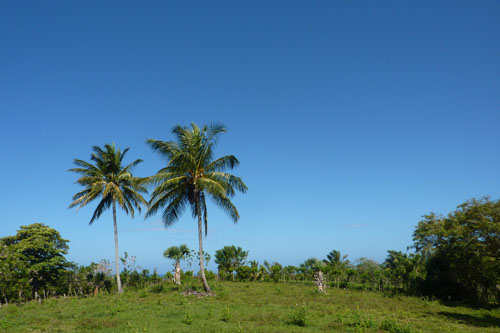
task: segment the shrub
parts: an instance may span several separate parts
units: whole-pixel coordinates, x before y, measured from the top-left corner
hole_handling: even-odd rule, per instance
[[[293,312],[290,318],[290,323],[297,326],[304,327],[306,326],[307,322],[307,313],[305,308],[303,307],[301,307],[299,308]]]
[[[250,279],[252,271],[252,267],[246,266],[240,266],[236,268],[236,278],[240,281],[247,281]]]
[[[172,271],[171,273],[170,271],[166,273],[163,277],[164,280],[168,281],[172,281],[173,277]]]
[[[352,326],[356,328],[374,328],[377,326],[376,325],[373,319],[369,316],[359,312],[354,312],[351,318],[349,325]]]
[[[209,270],[205,270],[205,276],[207,280],[215,280],[215,274],[214,272]]]
[[[194,272],[189,270],[187,271],[181,271],[181,278],[184,277],[192,277],[194,276]]]
[[[158,284],[160,285],[155,285],[150,288],[150,291],[153,293],[157,293],[157,294],[162,292],[164,288],[162,284]]]
[[[394,319],[390,318],[385,318],[382,322],[380,326],[380,329],[387,331],[391,333],[411,333],[411,328],[408,326],[404,326],[404,327],[398,324]]]

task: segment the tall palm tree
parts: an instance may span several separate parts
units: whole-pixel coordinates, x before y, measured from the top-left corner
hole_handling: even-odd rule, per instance
[[[112,206],[113,213],[115,252],[116,278],[119,293],[123,292],[119,271],[118,231],[117,231],[116,208],[116,203],[128,214],[134,217],[134,208],[141,212],[141,204],[147,205],[146,200],[142,197],[141,193],[147,193],[143,178],[134,177],[131,172],[134,167],[143,160],[138,159],[123,168],[122,161],[129,148],[126,148],[122,153],[115,145],[105,144],[104,149],[97,146],[92,146],[93,152],[91,156],[91,160],[94,164],[81,160],[75,158],[74,163],[77,167],[69,170],[82,175],[76,182],[85,188],[73,196],[73,202],[69,205],[69,209],[78,205],[77,211],[96,199],[100,200],[89,223],[91,226],[95,220],[97,220],[104,211]]]
[[[240,215],[230,199],[237,190],[243,193],[247,192],[247,187],[240,178],[225,172],[226,169],[232,169],[240,163],[234,155],[228,155],[213,160],[213,149],[220,134],[227,131],[222,125],[204,126],[200,128],[192,122],[191,128],[177,125],[172,131],[177,140],[167,142],[151,139],[147,140],[153,150],[167,158],[168,164],[155,175],[150,177],[150,181],[156,185],[151,197],[146,217],[154,215],[159,209],[163,209],[162,219],[165,226],[169,227],[176,222],[187,205],[191,206],[192,216],[198,219],[198,228],[200,268],[200,273],[205,291],[210,291],[204,272],[202,234],[202,224],[204,220],[205,236],[207,235],[207,197],[226,212],[236,224]]]
[[[182,244],[179,246],[172,246],[168,248],[168,249],[164,251],[164,257],[175,261],[175,272],[174,276],[175,282],[178,285],[182,284],[181,283],[181,279],[180,272],[181,272],[180,263],[181,260],[185,260],[191,253],[190,250],[186,244]]]

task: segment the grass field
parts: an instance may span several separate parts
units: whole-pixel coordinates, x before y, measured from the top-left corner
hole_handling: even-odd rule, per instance
[[[463,306],[446,306],[437,301],[423,300],[419,298],[402,296],[388,297],[381,293],[334,289],[328,289],[328,295],[318,293],[314,287],[297,284],[218,282],[211,281],[217,296],[200,298],[193,296],[184,296],[171,283],[137,291],[126,291],[122,296],[102,294],[87,298],[64,298],[44,300],[41,304],[34,302],[21,305],[3,306],[0,310],[0,331],[5,332],[212,332],[307,332],[311,331],[366,332],[500,332],[500,309],[479,309]]]

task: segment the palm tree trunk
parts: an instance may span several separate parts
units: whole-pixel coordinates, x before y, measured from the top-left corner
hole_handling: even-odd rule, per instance
[[[114,230],[115,250],[115,259],[116,277],[118,292],[121,294],[123,291],[120,277],[119,268],[119,260],[118,239],[117,223],[116,214],[116,204],[114,200],[113,203],[113,214]]]
[[[196,204],[196,210],[198,218],[198,225],[199,247],[200,269],[200,273],[202,280],[203,285],[205,292],[209,292],[211,291],[210,287],[209,287],[205,276],[204,267],[203,245],[202,242],[202,222],[201,209],[199,201],[199,195],[198,193]]]
[[[175,274],[174,276],[175,280],[175,284],[177,285],[181,285],[181,273],[180,262],[178,261],[176,261],[175,270]]]

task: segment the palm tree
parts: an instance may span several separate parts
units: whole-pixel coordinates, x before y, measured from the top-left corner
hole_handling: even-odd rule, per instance
[[[181,270],[180,265],[180,261],[186,259],[186,257],[190,255],[190,251],[187,245],[186,244],[182,244],[179,246],[173,246],[168,248],[164,253],[164,257],[170,259],[175,260],[175,272],[174,276],[176,285],[180,285],[181,283],[181,279],[180,274]]]
[[[128,214],[134,217],[134,208],[141,212],[141,204],[147,204],[146,200],[142,197],[141,193],[147,193],[144,183],[144,179],[132,176],[131,170],[143,160],[138,159],[123,168],[122,161],[129,148],[127,148],[122,152],[114,145],[106,144],[103,149],[97,146],[92,146],[93,152],[90,158],[94,164],[81,160],[75,158],[74,163],[77,167],[69,170],[82,175],[76,182],[85,188],[73,196],[73,202],[69,205],[69,209],[78,205],[77,211],[96,199],[101,199],[94,212],[89,224],[90,225],[99,218],[103,211],[112,206],[113,213],[115,252],[116,277],[119,294],[123,292],[119,271],[118,236],[116,214],[116,203]]]
[[[327,264],[335,266],[344,265],[349,265],[349,260],[347,260],[348,255],[343,255],[342,257],[340,251],[336,250],[332,250],[328,255],[327,253],[327,258],[322,261]]]
[[[155,175],[150,177],[150,181],[156,185],[151,197],[146,217],[154,215],[158,210],[163,208],[162,219],[165,227],[169,227],[176,222],[187,205],[191,206],[192,216],[198,219],[198,228],[200,273],[205,291],[210,291],[204,272],[202,234],[202,224],[204,220],[205,236],[207,235],[207,197],[211,198],[214,203],[225,211],[236,224],[240,215],[230,199],[237,190],[243,193],[247,191],[247,187],[240,178],[225,172],[226,169],[232,169],[240,163],[232,154],[213,160],[213,150],[218,136],[227,130],[221,125],[204,126],[200,128],[192,122],[191,128],[177,125],[172,131],[177,140],[168,142],[151,139],[147,140],[153,150],[167,158],[168,164]]]
[[[327,259],[323,259],[323,262],[328,265],[330,269],[330,273],[335,276],[335,283],[337,287],[340,287],[340,283],[343,278],[344,280],[346,270],[350,263],[347,259],[348,255],[344,255],[342,256],[340,251],[336,250],[332,250],[328,255],[327,253]]]
[[[406,254],[399,251],[389,250],[387,257],[382,265],[388,271],[389,275],[393,277],[397,282],[397,287],[400,288],[402,283],[403,287],[405,287],[405,280],[407,283],[408,278],[414,267],[414,260]]]

